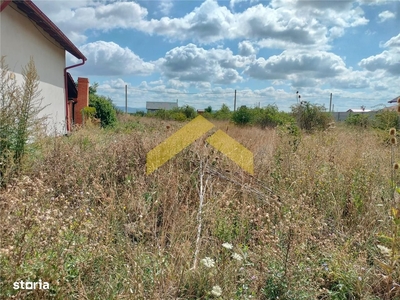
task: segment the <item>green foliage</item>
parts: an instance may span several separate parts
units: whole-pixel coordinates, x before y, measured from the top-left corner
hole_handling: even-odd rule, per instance
[[[264,108],[255,108],[253,109],[254,115],[254,124],[258,125],[262,128],[269,127],[275,127],[281,125],[287,124],[294,123],[294,118],[287,113],[279,111],[277,106],[275,105],[269,105]]]
[[[180,107],[180,112],[184,114],[187,119],[191,119],[195,118],[197,114],[195,109],[192,107],[187,105],[185,106],[181,108]]]
[[[345,123],[348,125],[352,126],[356,126],[364,128],[370,127],[369,126],[371,122],[371,121],[368,115],[364,114],[351,114],[346,118]]]
[[[161,109],[153,113],[149,113],[146,115],[150,116],[153,116],[164,120],[168,120],[183,121],[190,120],[196,117],[197,114],[195,109],[192,107],[187,105],[179,108],[175,108],[171,110],[167,110]]]
[[[212,112],[212,107],[210,106],[208,106],[204,111],[211,114]]]
[[[103,128],[116,126],[115,125],[117,121],[116,111],[112,103],[111,99],[104,96],[100,96],[95,94],[90,94],[89,97],[89,106],[95,108],[96,112],[95,117],[101,120],[101,125]]]
[[[95,117],[96,113],[96,109],[93,107],[84,107],[81,111],[85,119],[93,119]]]
[[[302,129],[309,131],[319,130],[323,130],[328,128],[330,122],[332,122],[332,116],[328,113],[326,111],[325,107],[317,104],[312,104],[308,102],[303,103],[295,105],[291,107],[293,116],[296,118],[298,126]]]
[[[240,125],[246,125],[250,123],[252,119],[252,114],[250,109],[249,109],[245,106],[241,106],[237,111],[233,112],[232,116],[232,120],[235,124]]]
[[[214,118],[220,120],[230,120],[232,114],[228,106],[224,104],[223,104],[220,110],[216,111],[214,115]]]
[[[13,173],[20,170],[22,157],[25,155],[28,139],[32,138],[34,134],[44,119],[39,118],[38,115],[42,109],[39,86],[39,78],[32,56],[27,66],[22,70],[23,82],[21,86],[17,86],[16,81],[10,77],[9,69],[5,62],[5,57],[2,55],[0,63],[0,186],[6,182],[6,177],[11,177]]]
[[[375,116],[374,123],[374,127],[379,129],[386,130],[390,128],[399,128],[399,116],[397,112],[395,111],[382,111]]]

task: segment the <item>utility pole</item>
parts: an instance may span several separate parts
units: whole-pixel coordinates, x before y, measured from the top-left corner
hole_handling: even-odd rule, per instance
[[[332,93],[330,93],[330,99],[329,112],[332,112]]]
[[[128,113],[127,98],[127,84],[125,84],[125,113]]]
[[[234,111],[236,111],[236,90],[235,88],[234,101]]]

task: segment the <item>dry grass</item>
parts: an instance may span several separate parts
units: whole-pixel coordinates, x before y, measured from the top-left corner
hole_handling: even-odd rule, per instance
[[[384,259],[377,247],[377,234],[390,232],[389,210],[393,203],[390,185],[390,149],[380,136],[371,131],[357,131],[339,127],[329,131],[295,137],[283,130],[240,128],[224,122],[217,122],[215,127],[221,129],[253,151],[255,159],[255,176],[244,174],[234,163],[205,145],[204,138],[198,141],[151,175],[145,176],[146,153],[184,124],[143,118],[125,118],[116,130],[108,131],[88,127],[75,132],[69,137],[43,139],[39,144],[31,145],[30,153],[24,164],[24,174],[0,192],[1,246],[0,253],[1,275],[0,296],[31,299],[210,299],[218,297],[210,292],[216,284],[222,288],[222,299],[396,299],[397,289],[387,294],[387,278],[375,259]],[[203,226],[199,259],[207,257],[215,261],[214,267],[209,268],[202,263],[192,270],[197,228],[196,220],[199,198],[199,158],[208,166],[204,175],[208,182],[203,211]],[[13,281],[39,280],[50,282],[50,290],[13,290]],[[232,243],[233,249],[222,248],[222,243]],[[233,259],[233,253],[239,254],[242,260]]]

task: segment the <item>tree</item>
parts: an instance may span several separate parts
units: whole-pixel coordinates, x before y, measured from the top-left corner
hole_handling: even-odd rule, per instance
[[[237,111],[233,112],[232,116],[232,120],[235,124],[240,125],[245,125],[250,123],[251,122],[252,114],[250,110],[245,106],[241,106]]]
[[[299,127],[308,131],[319,130],[323,130],[328,128],[330,122],[332,122],[332,116],[328,113],[326,111],[325,107],[317,104],[312,104],[303,100],[300,104],[294,105],[292,107],[292,114],[296,119]]]
[[[104,128],[108,127],[112,127],[116,124],[117,120],[117,111],[111,99],[108,97],[97,95],[97,91],[98,83],[94,83],[93,85],[89,87],[89,106],[96,108],[95,118],[100,119],[101,125]]]

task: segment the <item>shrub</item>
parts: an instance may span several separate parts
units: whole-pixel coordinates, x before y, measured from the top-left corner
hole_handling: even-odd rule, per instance
[[[275,127],[279,125],[289,124],[294,122],[294,118],[287,113],[279,111],[277,106],[275,105],[269,105],[266,107],[261,109],[259,108],[255,108],[254,111],[254,123],[257,125],[261,126],[261,128],[270,127]]]
[[[116,124],[117,120],[116,111],[114,107],[110,98],[107,98],[103,96],[99,96],[94,94],[90,94],[89,99],[90,97],[89,106],[92,107],[96,108],[96,112],[95,117],[99,119],[100,119],[102,128],[103,127],[112,127]]]
[[[14,172],[18,172],[20,168],[22,159],[25,153],[27,143],[41,124],[44,119],[38,116],[42,109],[39,86],[39,77],[32,57],[27,65],[22,71],[23,81],[21,86],[17,85],[15,80],[11,79],[8,67],[5,62],[5,57],[2,55],[0,63],[0,187],[6,183],[6,177],[12,176]]]
[[[356,126],[366,128],[369,126],[371,121],[368,115],[362,114],[351,114],[346,118],[345,123],[348,125],[352,126]]]
[[[317,104],[311,104],[308,102],[303,102],[303,103],[292,106],[292,114],[296,119],[299,127],[308,131],[319,130],[323,130],[328,128],[330,122],[332,122],[332,116],[328,113],[326,111],[325,107]]]
[[[235,124],[240,125],[245,125],[250,123],[252,118],[252,114],[250,109],[249,109],[245,106],[241,106],[239,109],[232,114],[232,120]]]
[[[208,106],[204,111],[211,114],[212,112],[212,107],[210,106]]]
[[[232,114],[228,106],[224,104],[223,104],[220,110],[216,111],[214,115],[214,118],[220,120],[230,120]]]
[[[184,114],[187,119],[191,119],[195,118],[197,114],[195,109],[192,107],[187,105],[185,106],[181,108],[180,107],[180,112]]]
[[[386,130],[390,128],[399,128],[399,117],[397,112],[395,111],[382,111],[376,115],[373,124],[374,122],[374,127],[379,129]]]

